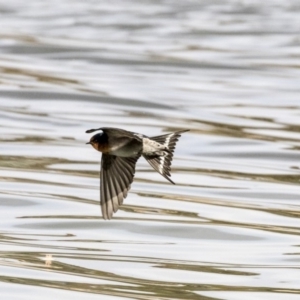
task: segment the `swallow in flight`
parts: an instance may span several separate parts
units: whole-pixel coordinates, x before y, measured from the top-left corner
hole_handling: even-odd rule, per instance
[[[171,164],[176,143],[181,134],[190,130],[184,130],[159,136],[149,137],[142,134],[132,132],[116,128],[102,127],[104,128],[93,129],[87,130],[86,133],[91,133],[97,131],[101,131],[94,135],[87,144],[91,144],[97,151],[102,152],[100,177],[101,181],[100,188],[100,201],[102,213],[104,219],[111,219],[113,214],[117,212],[118,208],[126,197],[134,178],[136,162],[142,155],[153,168],[171,183],[175,184],[170,178]]]

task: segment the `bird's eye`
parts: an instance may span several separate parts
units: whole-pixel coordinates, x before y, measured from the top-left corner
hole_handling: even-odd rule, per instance
[[[90,143],[94,144],[101,143],[101,138],[102,140],[101,136],[103,135],[103,132],[97,134],[92,137],[91,136]]]

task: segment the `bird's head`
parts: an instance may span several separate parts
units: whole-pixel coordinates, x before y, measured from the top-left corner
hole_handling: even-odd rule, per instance
[[[106,135],[102,132],[96,134],[90,138],[90,141],[85,144],[90,144],[98,151],[102,152],[106,152],[107,144],[107,139]]]
[[[99,133],[91,137],[89,142],[85,143],[87,144],[91,144],[95,149],[99,151],[99,146],[101,143],[101,138],[103,134],[103,132]]]

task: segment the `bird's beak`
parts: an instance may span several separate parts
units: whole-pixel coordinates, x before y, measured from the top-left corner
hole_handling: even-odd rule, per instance
[[[91,144],[91,142],[87,142],[86,144]]]

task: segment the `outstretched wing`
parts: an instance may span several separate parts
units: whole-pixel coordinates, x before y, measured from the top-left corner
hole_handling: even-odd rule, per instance
[[[134,157],[119,157],[112,155],[102,154],[101,164],[100,179],[100,201],[102,213],[104,219],[111,219],[113,214],[117,211],[119,207],[123,202],[124,198],[126,198],[128,192],[131,186],[130,186],[133,181],[134,176],[135,172],[135,166],[137,161],[140,156]]]
[[[155,141],[165,146],[169,151],[167,153],[166,151],[164,156],[154,155],[143,155],[144,157],[153,168],[165,178],[172,183],[175,184],[169,177],[172,175],[170,173],[171,169],[171,165],[173,157],[173,155],[178,139],[181,135],[181,133],[183,133],[188,131],[190,130],[183,130],[173,133],[152,137],[150,139]]]

